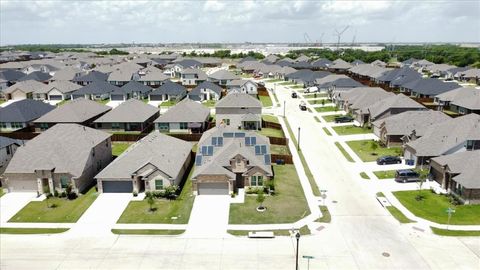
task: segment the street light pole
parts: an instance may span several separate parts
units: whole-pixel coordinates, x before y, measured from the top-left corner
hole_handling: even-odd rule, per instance
[[[298,270],[299,269],[298,264],[298,260],[299,248],[299,244],[300,234],[298,230],[295,236],[297,241],[296,254],[296,270]]]
[[[286,100],[284,100],[283,112],[283,116],[285,119],[286,102]]]
[[[298,129],[298,136],[297,145],[298,151],[301,151],[300,146],[300,132],[301,128],[299,126]]]

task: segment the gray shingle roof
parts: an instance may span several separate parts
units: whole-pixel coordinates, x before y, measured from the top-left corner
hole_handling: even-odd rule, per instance
[[[436,96],[439,100],[443,101],[447,101],[451,102],[451,104],[455,105],[472,110],[480,110],[480,89],[462,87],[455,89]]]
[[[424,111],[408,111],[387,117],[373,122],[373,126],[379,127],[384,124],[388,135],[410,135],[414,131],[417,136],[423,136],[426,130],[431,126],[442,122],[447,121],[451,118],[442,112],[430,110]]]
[[[147,93],[153,90],[152,89],[152,88],[136,81],[131,81],[121,87],[120,88],[123,93],[131,93],[135,92],[142,93]]]
[[[221,87],[213,83],[208,81],[204,81],[191,90],[188,95],[190,99],[196,100],[198,99],[199,101],[199,97],[202,93],[201,92],[202,89],[207,89],[211,90],[216,93],[216,94],[221,95],[222,89]]]
[[[431,96],[435,96],[460,87],[457,83],[451,82],[444,82],[440,80],[432,78],[423,78],[413,81],[412,81],[402,85],[402,87],[411,90],[411,91],[419,94]]]
[[[174,123],[183,122],[203,122],[207,121],[210,114],[210,109],[206,107],[199,103],[189,99],[184,99],[169,109],[163,114],[158,117],[154,122],[157,123],[169,123],[176,122]]]
[[[223,70],[219,70],[207,76],[210,78],[217,80],[230,80],[239,79],[240,77],[226,70],[225,70],[221,69]]]
[[[38,93],[42,93],[46,94],[47,93],[53,89],[56,89],[62,93],[70,93],[77,90],[83,87],[77,84],[76,84],[69,81],[53,81],[46,85],[42,88],[35,92]]]
[[[261,102],[248,94],[242,93],[229,93],[219,101],[216,103],[215,108],[239,108],[243,107],[252,108],[261,108],[262,106]]]
[[[169,79],[170,77],[164,74],[162,73],[164,72],[159,72],[153,71],[155,72],[150,72],[145,75],[140,77],[139,81],[164,81]]]
[[[133,98],[122,103],[110,111],[98,118],[94,123],[143,123],[158,112],[159,112],[159,109],[155,107]]]
[[[98,71],[92,70],[94,71],[91,71],[87,74],[76,78],[75,77],[73,81],[78,82],[89,82],[102,81],[106,81],[109,75]]]
[[[15,90],[20,89],[22,92],[27,93],[32,93],[43,88],[46,85],[42,83],[34,80],[26,80],[28,81],[24,81],[18,82],[11,86],[3,90],[3,92],[9,94],[14,92]]]
[[[95,81],[83,87],[82,87],[71,94],[77,96],[94,94],[95,95],[103,94],[106,94],[120,90],[119,89],[119,88],[105,81]]]
[[[34,121],[36,123],[82,123],[94,117],[104,113],[110,110],[111,108],[107,106],[103,105],[91,100],[86,100],[82,98],[78,98],[80,99],[75,99],[53,110]]]
[[[104,169],[94,177],[98,179],[131,179],[131,175],[147,164],[151,164],[172,178],[177,178],[186,160],[190,154],[192,147],[191,143],[163,134],[158,131],[154,131],[142,139],[131,146]]]
[[[163,95],[165,94],[170,95],[181,95],[186,94],[186,88],[182,85],[173,82],[168,80],[162,85],[157,89],[151,92],[150,95]]]
[[[41,82],[47,81],[53,77],[46,73],[40,71],[36,71],[31,73],[17,80],[20,82],[21,81],[33,80]]]
[[[7,137],[1,136],[0,137],[0,149],[4,148],[10,145],[15,144],[19,145],[19,146],[24,144],[25,143],[21,140],[12,139]]]
[[[398,109],[421,110],[426,110],[426,108],[421,104],[406,96],[402,94],[398,94],[384,99],[366,108],[367,111],[369,111],[371,119],[373,120],[383,113],[389,110],[394,109]]]
[[[82,126],[75,124],[58,124],[47,130],[33,139],[29,141],[23,146],[19,147],[5,170],[5,174],[12,173],[34,173],[34,170],[41,169],[54,169],[56,173],[69,173],[76,177],[81,176],[90,157],[92,148],[112,136],[105,132]]]
[[[432,158],[432,160],[436,162],[442,166],[447,166],[452,174],[460,174],[453,177],[453,180],[460,184],[464,187],[470,189],[480,189],[480,181],[478,177],[480,174],[480,166],[477,165],[480,164],[480,149],[475,151],[468,151]]]
[[[0,71],[0,80],[10,81],[15,82],[17,81],[24,76],[25,76],[25,73],[15,70],[2,70],[4,71]]]
[[[23,123],[32,121],[53,110],[56,107],[41,101],[28,99],[23,99],[10,104],[5,107],[0,108],[0,122],[21,122]]]

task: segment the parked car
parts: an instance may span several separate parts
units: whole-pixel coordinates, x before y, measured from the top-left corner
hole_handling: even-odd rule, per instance
[[[397,156],[382,156],[377,159],[376,162],[378,165],[393,164],[401,164],[402,162],[401,158]]]
[[[420,174],[410,169],[406,169],[402,170],[397,170],[395,174],[395,181],[398,182],[402,182],[404,183],[409,182],[413,182],[420,181]]]
[[[342,123],[353,122],[354,120],[354,118],[350,116],[338,116],[340,117],[335,117],[334,119],[335,123]]]
[[[296,92],[292,92],[291,95],[292,98],[297,98],[298,97]]]
[[[306,103],[303,101],[301,101],[299,105],[300,110],[305,111],[307,110]]]

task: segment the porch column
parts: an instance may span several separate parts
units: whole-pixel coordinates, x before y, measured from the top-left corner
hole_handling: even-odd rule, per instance
[[[55,188],[52,177],[50,177],[49,176],[48,181],[50,192],[52,194],[54,194]]]
[[[37,191],[39,195],[44,193],[43,190],[42,180],[41,178],[37,178]]]

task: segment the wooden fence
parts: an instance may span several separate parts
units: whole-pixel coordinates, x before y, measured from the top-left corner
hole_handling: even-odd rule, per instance
[[[275,154],[271,154],[271,159],[272,163],[277,163],[281,164],[282,163],[289,164],[293,164],[293,159],[292,155],[285,155]]]
[[[262,123],[262,128],[270,128],[277,129],[281,130],[282,128],[281,124],[273,122],[271,122],[263,120]]]

